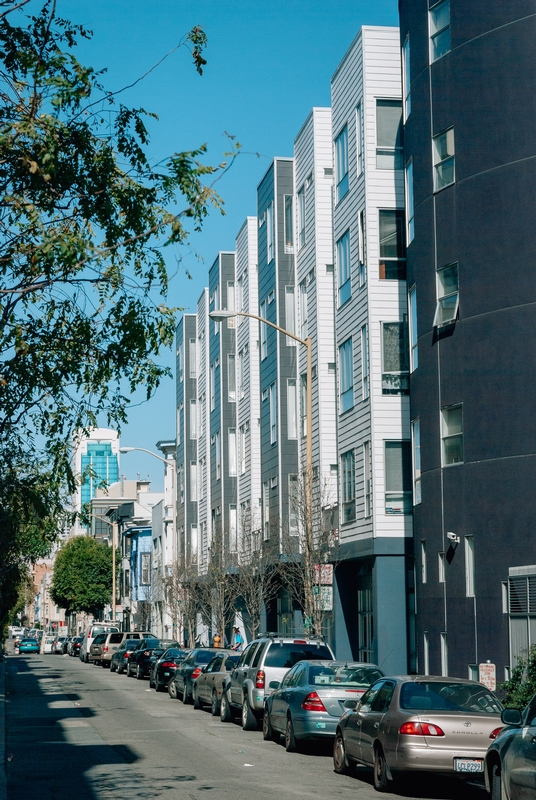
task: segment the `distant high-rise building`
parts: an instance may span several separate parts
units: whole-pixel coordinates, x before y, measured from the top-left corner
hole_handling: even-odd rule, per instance
[[[80,513],[83,507],[88,505],[95,496],[98,489],[116,483],[119,479],[119,452],[120,442],[118,433],[114,430],[102,428],[96,428],[91,430],[88,436],[82,435],[74,437],[73,448],[73,471],[75,475],[81,477],[81,481],[72,499],[72,507],[75,512]],[[87,533],[87,528],[77,520],[71,531],[71,535],[78,535]]]

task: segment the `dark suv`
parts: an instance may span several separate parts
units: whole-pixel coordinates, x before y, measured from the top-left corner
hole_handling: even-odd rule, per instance
[[[270,682],[275,681],[281,682],[287,671],[301,660],[334,660],[335,657],[330,647],[320,638],[289,636],[271,634],[260,637],[249,644],[242,654],[236,668],[232,671],[227,691],[223,694],[220,709],[221,721],[231,721],[234,712],[240,710],[243,730],[256,729],[263,714],[264,698],[271,693]]]

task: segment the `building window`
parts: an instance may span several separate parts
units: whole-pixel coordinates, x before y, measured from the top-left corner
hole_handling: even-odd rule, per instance
[[[406,166],[405,171],[405,180],[406,220],[406,225],[407,241],[408,245],[411,243],[414,237],[414,203],[413,180],[413,162],[411,159]]]
[[[359,213],[359,226],[358,230],[359,238],[359,252],[358,256],[359,262],[359,286],[361,287],[365,285],[366,281],[366,239],[365,216],[365,211],[361,210]]]
[[[430,47],[430,62],[432,63],[450,51],[451,47],[450,26],[450,0],[444,0],[434,5],[429,11]]]
[[[197,439],[197,407],[196,400],[190,400],[190,439]]]
[[[434,137],[432,141],[433,147],[434,189],[435,193],[455,182],[455,154],[454,129],[450,128]]]
[[[364,474],[364,495],[365,517],[370,517],[372,514],[372,475],[371,452],[371,445],[370,441],[366,441],[363,446]]]
[[[423,637],[423,675],[430,675],[429,662],[429,637],[428,632],[424,632]]]
[[[402,47],[402,77],[403,99],[404,121],[405,123],[411,112],[411,89],[410,56],[410,39],[408,35]]]
[[[456,263],[438,269],[436,275],[437,302],[433,325],[438,327],[444,325],[454,322],[458,316],[459,297],[458,264]]]
[[[210,410],[213,411],[215,410],[216,402],[216,390],[217,372],[218,362],[216,361],[211,365],[210,372]]]
[[[235,304],[235,285],[234,281],[227,281],[227,310],[230,311],[235,312],[236,309]],[[236,323],[236,317],[231,317],[227,319],[227,327],[234,330]]]
[[[243,277],[241,277],[237,280],[236,303],[236,311],[244,311],[244,302],[243,281]],[[245,318],[239,315],[238,320],[239,325]]]
[[[150,553],[141,553],[141,585],[150,585]]]
[[[237,508],[236,504],[229,504],[229,552],[237,552]]]
[[[382,324],[383,344],[382,395],[409,395],[409,357],[407,335],[407,328],[405,322],[386,322]]]
[[[474,543],[474,536],[465,536],[465,565],[466,587],[466,596],[471,597],[475,597],[475,566]]]
[[[342,524],[351,522],[355,520],[356,516],[355,479],[355,457],[354,450],[341,454],[341,483],[342,505]]]
[[[416,419],[411,422],[412,438],[412,458],[413,480],[413,504],[417,505],[421,503],[421,465],[420,442],[420,419]]]
[[[216,480],[221,479],[221,435],[219,431],[214,435],[215,453],[215,460],[216,476]]]
[[[379,279],[390,280],[406,280],[406,256],[404,222],[404,210],[379,210],[379,234],[380,238],[379,257]]]
[[[293,215],[293,198],[291,194],[284,197],[284,227],[285,247],[285,251],[289,253],[293,253],[294,238],[293,234],[294,234],[293,226],[294,222]]]
[[[445,553],[440,551],[438,554],[438,583],[445,583],[446,573],[445,566],[446,568]]]
[[[196,339],[189,339],[189,370],[190,378],[196,378]]]
[[[298,439],[298,407],[297,384],[296,379],[287,379],[287,415],[288,439]]]
[[[376,131],[377,135],[376,164],[377,169],[402,169],[403,165],[402,124],[402,100],[376,100]]]
[[[177,480],[178,486],[179,500],[180,504],[184,504],[184,467],[182,464],[177,467]]]
[[[359,103],[356,109],[356,145],[357,167],[357,175],[359,176],[363,170],[363,141],[362,128],[363,124],[362,113],[362,107]]]
[[[305,340],[308,336],[308,314],[307,281],[305,280],[300,283],[300,324],[301,338]]]
[[[306,240],[305,221],[306,211],[305,190],[305,186],[302,186],[297,195],[297,206],[298,228],[298,248],[300,248],[304,245]]]
[[[448,650],[447,633],[443,631],[440,635],[441,655],[441,676],[448,676]]]
[[[213,294],[213,310],[220,310],[220,290],[218,285],[215,290]],[[221,328],[221,323],[217,321],[214,321],[214,335],[219,335]]]
[[[263,537],[264,541],[269,540],[270,536],[270,506],[269,483],[264,481],[262,489],[262,500],[263,522]]]
[[[361,347],[362,369],[362,400],[368,399],[370,390],[369,381],[369,366],[368,343],[368,336],[367,325],[363,325],[361,329]]]
[[[350,338],[339,347],[339,364],[340,386],[340,412],[341,414],[353,407],[354,403],[353,378],[354,374],[353,365],[353,357],[352,338]]]
[[[205,434],[206,416],[206,396],[207,395],[203,394],[200,399],[200,404],[198,420],[199,430],[199,435],[202,436]]]
[[[290,474],[288,479],[289,483],[289,534],[292,536],[297,536],[299,532],[299,484],[297,475]]]
[[[238,398],[243,399],[245,394],[244,387],[245,363],[245,353],[243,348],[238,355],[237,374],[237,378]]]
[[[301,414],[301,436],[304,437],[307,435],[307,374],[303,373],[300,377],[300,396],[301,404],[300,402]]]
[[[190,462],[190,498],[191,502],[197,502],[198,498],[197,479],[197,464],[194,460],[194,462]]]
[[[273,259],[275,254],[274,239],[274,206],[272,201],[266,209],[266,226],[267,248],[267,263],[270,263]]]
[[[267,326],[265,322],[260,322],[260,333],[261,355],[261,360],[263,360],[267,357],[268,353],[267,338]],[[266,301],[263,301],[260,305],[260,316],[262,319],[266,319],[267,307]]]
[[[230,402],[236,402],[236,375],[235,354],[228,354],[228,398]]]
[[[240,474],[245,474],[246,470],[246,426],[242,425],[239,430],[239,450],[240,470]]]
[[[196,523],[192,523],[190,530],[190,552],[193,563],[197,561],[198,545],[198,527]]]
[[[350,250],[350,234],[349,230],[337,241],[337,266],[339,291],[339,306],[342,306],[351,296],[351,273]]]
[[[464,458],[463,449],[463,421],[462,404],[441,408],[441,424],[442,446],[443,466],[455,464],[463,462]]]
[[[277,442],[277,403],[276,384],[275,382],[270,385],[269,392],[269,403],[270,425],[270,441],[272,445]]]
[[[418,343],[417,320],[417,295],[416,288],[414,285],[408,293],[409,330],[410,367],[410,371],[414,371],[418,366]]]
[[[285,327],[288,332],[296,335],[296,316],[295,293],[294,286],[285,286]],[[296,340],[287,336],[286,341],[287,346],[296,346]]]
[[[199,461],[199,470],[198,497],[199,501],[203,500],[205,495],[204,491],[205,483],[205,475],[206,459],[202,457]]]
[[[237,443],[236,428],[228,428],[228,452],[229,474],[231,476],[236,476],[237,472]]]
[[[182,429],[183,427],[183,404],[181,403],[177,410],[177,445],[180,445],[183,437]]]
[[[177,349],[177,371],[180,383],[183,381],[183,351],[182,344],[180,344]]]
[[[412,504],[411,477],[412,473],[411,466],[411,441],[385,441],[385,508],[386,514],[406,514],[411,512]]]
[[[348,129],[346,125],[337,137],[335,141],[336,179],[336,202],[339,202],[347,193],[349,189],[348,166]]]
[[[427,558],[426,545],[426,541],[422,540],[421,543],[421,581],[423,584],[427,583]]]

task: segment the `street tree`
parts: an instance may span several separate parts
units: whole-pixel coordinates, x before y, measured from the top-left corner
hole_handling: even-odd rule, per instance
[[[237,584],[238,603],[245,614],[244,622],[248,625],[252,640],[260,633],[261,617],[264,609],[268,607],[277,595],[279,587],[279,560],[260,546],[260,520],[255,519],[249,507],[243,514],[240,523],[240,542],[238,563]]]
[[[107,544],[87,536],[77,536],[66,542],[59,551],[55,559],[52,585],[50,593],[52,600],[68,614],[84,612],[96,616],[100,614],[106,605],[111,604],[112,592],[112,550]],[[119,552],[115,563],[119,563]]]

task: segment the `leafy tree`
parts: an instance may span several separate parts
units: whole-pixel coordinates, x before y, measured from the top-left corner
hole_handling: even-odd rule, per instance
[[[105,543],[86,536],[77,536],[66,542],[56,556],[53,574],[53,582],[50,593],[54,602],[68,613],[81,612],[96,615],[112,600],[112,549]]]
[[[503,700],[504,706],[523,709],[536,693],[536,645],[532,645],[528,650],[526,655],[520,658],[512,671],[511,678],[499,687],[506,693]]]

